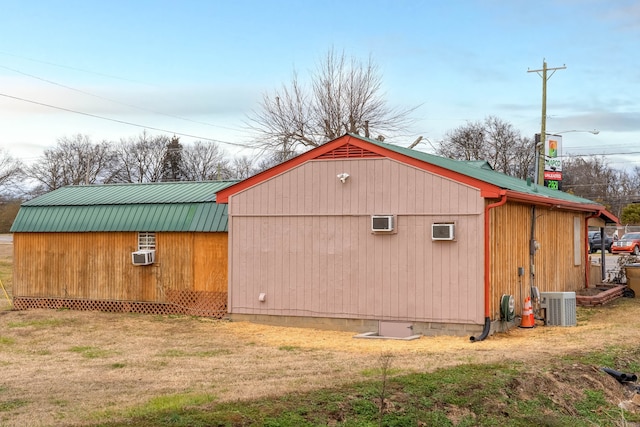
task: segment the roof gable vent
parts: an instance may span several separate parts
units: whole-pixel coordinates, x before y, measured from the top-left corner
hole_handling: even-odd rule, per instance
[[[328,152],[320,155],[315,159],[328,159],[351,158],[379,158],[384,156],[373,152],[359,147],[352,144],[347,143]]]

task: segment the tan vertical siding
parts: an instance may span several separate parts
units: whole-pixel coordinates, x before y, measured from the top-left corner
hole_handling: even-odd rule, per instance
[[[585,214],[576,213],[559,210],[546,209],[537,211],[536,239],[540,244],[540,249],[536,254],[536,285],[543,291],[574,291],[585,287],[585,269],[584,256],[580,265],[575,265],[573,252],[574,232],[573,220],[577,216],[582,216],[582,222],[584,226]],[[585,255],[587,250],[584,246],[585,229],[583,225],[580,229],[581,252]]]
[[[470,212],[479,213],[480,197],[469,197],[469,191],[478,196],[478,190],[457,182],[387,159],[347,159],[328,161],[311,161],[236,194],[229,201],[229,213],[236,216],[249,215],[324,215],[384,213],[385,209],[393,209],[404,214],[453,214]],[[348,172],[350,176],[344,185],[337,178],[337,173]]]
[[[585,214],[541,207],[536,208],[535,238],[541,247],[535,254],[535,279],[533,284],[530,277],[531,267],[529,251],[531,228],[532,209],[529,205],[509,202],[502,206],[491,210],[491,296],[492,318],[497,319],[500,314],[499,300],[503,294],[515,296],[518,314],[521,310],[523,299],[530,294],[530,285],[535,284],[541,292],[550,291],[577,291],[585,286],[585,267],[583,258],[580,265],[575,265],[573,249],[574,235],[574,218],[578,216],[581,220],[580,235],[581,253],[585,254],[584,241],[584,232]],[[524,267],[524,276],[518,277],[518,267]]]
[[[230,270],[230,311],[237,313],[429,321],[481,324],[483,320],[483,291],[482,225],[483,203],[478,190],[388,159],[310,161],[230,198],[231,263]],[[431,223],[441,221],[455,221],[458,236],[455,242],[435,242],[431,240]],[[397,221],[396,232],[389,234],[371,234],[369,216],[373,214],[395,214]],[[336,176],[343,171],[351,175],[343,185]],[[258,302],[259,293],[267,293],[266,302]]]
[[[100,233],[14,233],[14,275],[13,288],[14,296],[103,300],[165,302],[167,290],[206,291],[226,291],[227,275],[227,233],[157,233],[156,263],[150,266],[133,266],[131,260],[131,252],[137,250],[137,233],[118,232]]]

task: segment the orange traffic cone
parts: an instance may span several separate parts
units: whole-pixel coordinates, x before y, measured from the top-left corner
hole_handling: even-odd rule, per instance
[[[524,328],[533,328],[535,325],[535,320],[534,316],[530,297],[526,297],[524,303],[521,320],[519,327]]]

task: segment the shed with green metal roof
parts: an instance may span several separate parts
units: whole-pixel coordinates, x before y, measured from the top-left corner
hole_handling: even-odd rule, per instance
[[[515,325],[524,310],[524,300],[532,288],[542,292],[576,292],[588,285],[587,226],[618,222],[616,218],[596,202],[499,173],[483,161],[457,161],[351,134],[347,134],[261,173],[217,192],[217,202],[229,204],[229,313],[232,319],[344,329],[360,332],[436,335],[440,334],[471,335],[472,340],[482,340],[491,333]],[[507,304],[508,313],[503,313],[503,295],[516,305]]]
[[[13,296],[15,309],[58,307],[78,309],[151,313],[183,313],[222,317],[226,312],[227,288],[227,206],[216,202],[216,192],[238,181],[214,181],[210,182],[180,182],[67,186],[23,203],[11,228],[14,242],[14,267]]]

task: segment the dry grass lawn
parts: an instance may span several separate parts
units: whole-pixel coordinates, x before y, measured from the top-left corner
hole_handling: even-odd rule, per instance
[[[0,315],[0,426],[23,426],[81,425],[95,422],[97,416],[117,413],[161,395],[200,393],[210,394],[217,401],[247,399],[337,385],[366,378],[364,372],[376,367],[382,354],[393,353],[393,367],[403,373],[435,370],[442,367],[466,363],[526,361],[534,367],[562,355],[640,342],[640,299],[621,299],[598,309],[579,309],[579,326],[569,328],[540,326],[532,329],[514,329],[508,333],[495,335],[482,342],[471,343],[467,337],[422,338],[412,341],[354,339],[351,333],[265,326],[197,318],[45,310],[11,311],[3,295]],[[5,245],[0,245],[0,261],[11,256]]]

